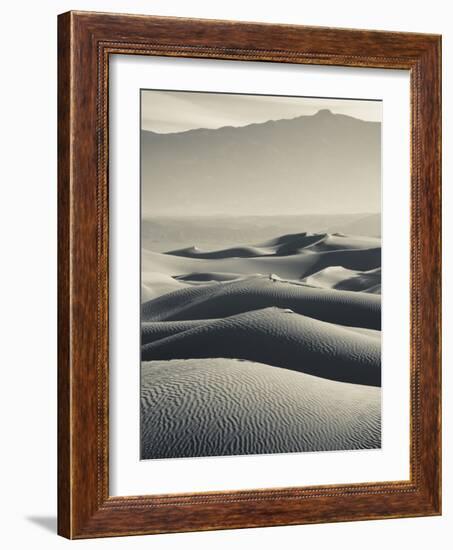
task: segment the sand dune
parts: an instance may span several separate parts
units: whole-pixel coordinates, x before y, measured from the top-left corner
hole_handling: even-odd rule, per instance
[[[306,248],[325,241],[328,236],[327,234],[309,233],[308,232],[284,235],[276,239],[272,239],[259,244],[229,247],[211,251],[202,250],[195,246],[180,249],[167,252],[166,254],[187,257],[205,259],[216,259],[240,257],[245,258],[276,255],[281,256],[292,255],[302,251]],[[366,248],[370,247],[368,241]]]
[[[290,254],[314,244],[322,240],[326,237],[326,233],[320,233],[303,232],[299,233],[292,233],[273,238],[254,246],[261,248],[274,249],[276,254],[284,255],[287,251]]]
[[[298,313],[333,323],[375,329],[380,329],[381,320],[380,297],[370,294],[314,288],[304,285],[262,276],[256,276],[215,285],[192,287],[169,293],[142,305],[142,321],[168,321],[224,317],[268,307],[289,308]]]
[[[374,269],[381,266],[381,252],[380,248],[358,250],[338,250],[327,252],[314,252],[306,251],[289,256],[278,256],[274,255],[266,256],[243,258],[236,257],[203,259],[162,254],[144,250],[142,255],[143,267],[147,269],[173,275],[182,275],[194,272],[226,272],[245,275],[250,275],[258,273],[274,273],[283,278],[298,280],[311,275],[326,267],[333,266],[338,266],[361,271]]]
[[[381,294],[381,284],[377,284],[367,289],[366,292],[374,294]]]
[[[380,247],[380,239],[369,237],[352,237],[338,233],[334,234],[322,233],[305,233],[289,234],[259,244],[229,247],[210,251],[193,246],[166,252],[169,255],[201,259],[247,258],[266,256],[288,256],[305,252],[323,252],[343,250],[352,250],[375,249]]]
[[[339,266],[333,266],[324,269],[304,279],[303,282],[321,288],[326,288],[342,290],[357,291],[368,292],[378,294],[380,293],[381,269],[379,268],[367,271],[350,270]]]
[[[209,324],[218,319],[206,319],[204,320],[193,320],[154,322],[142,322],[141,327],[141,344],[142,346],[162,339],[175,334],[178,334],[190,329]]]
[[[142,272],[141,297],[142,303],[159,297],[170,292],[188,287],[189,285],[184,283],[183,281],[175,280],[174,278],[167,274],[159,272],[149,272]]]
[[[343,326],[343,328],[359,334],[362,334],[375,339],[379,341],[380,343],[381,339],[381,332],[380,330],[368,329],[360,327],[355,327]]]
[[[280,256],[295,254],[304,250],[309,251],[323,252],[337,250],[350,250],[380,248],[380,239],[372,237],[362,236],[352,236],[339,233],[304,233],[289,234],[254,245],[257,250],[266,250],[268,254],[273,253]]]
[[[339,233],[333,234],[326,234],[323,239],[309,246],[308,248],[313,251],[319,251],[321,252],[337,250],[358,250],[365,249],[380,248],[380,239],[377,238],[360,236],[358,237],[346,235]]]
[[[170,252],[158,253],[142,248],[142,293],[141,320],[142,394],[141,398],[142,430],[142,458],[158,458],[380,448],[381,322],[381,251],[379,239],[325,232],[286,234],[253,244],[176,247]]]
[[[263,364],[227,359],[206,359],[202,360],[178,360],[143,363],[141,374],[141,459],[180,457],[215,456],[380,448],[380,389],[331,381]]]
[[[218,319],[201,319],[199,320],[168,321],[158,322],[160,321],[145,322],[142,323],[142,331],[141,344],[144,345],[167,337],[172,335],[177,334],[196,327],[208,325],[214,321],[218,321]],[[381,332],[377,330],[359,328],[357,327],[342,327],[357,334],[365,335],[370,338],[373,338],[380,341],[381,337]]]
[[[246,258],[269,255],[269,251],[265,249],[261,249],[256,247],[247,247],[249,246],[229,248],[215,251],[204,251],[194,246],[186,248],[167,252],[166,254],[185,257],[205,259],[239,258]]]
[[[222,282],[227,281],[231,281],[237,279],[243,278],[243,275],[236,273],[226,273],[218,272],[212,271],[214,272],[197,272],[181,275],[173,277],[179,281],[186,281],[190,283],[195,282],[203,282],[218,281]],[[258,275],[263,275],[261,274],[255,274]]]
[[[380,356],[380,346],[378,341],[363,334],[355,333],[342,327],[300,315],[288,310],[268,308],[202,323],[142,346],[142,360],[147,361],[152,360],[223,357],[244,359],[261,362],[338,381],[379,386],[381,381]]]

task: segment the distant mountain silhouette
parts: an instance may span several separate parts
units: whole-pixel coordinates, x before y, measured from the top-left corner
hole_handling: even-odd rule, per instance
[[[199,129],[165,135],[142,130],[142,189],[143,211],[158,214],[245,214],[253,212],[259,214],[275,214],[365,212],[380,211],[380,123],[363,121],[349,116],[334,114],[325,109],[314,115],[254,124],[242,127],[225,127],[218,129]]]

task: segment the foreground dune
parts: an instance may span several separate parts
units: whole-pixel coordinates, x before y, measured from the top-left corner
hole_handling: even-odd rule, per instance
[[[157,361],[142,364],[141,375],[141,459],[160,458],[237,455],[380,448],[380,389],[331,381],[263,364],[221,358],[217,359]]]
[[[360,334],[339,326],[300,315],[288,310],[268,308],[219,319],[213,319],[208,322],[196,323],[190,322],[186,325],[172,326],[168,323],[160,323],[152,334],[152,324],[145,325],[144,334],[149,343],[142,345],[142,361],[158,360],[222,357],[243,359],[261,362],[338,381],[377,386],[381,384],[380,353],[380,342],[364,334]]]
[[[257,276],[213,285],[192,287],[169,293],[142,305],[142,321],[168,321],[224,317],[248,311],[270,307],[289,308],[298,313],[333,323],[380,330],[381,321],[380,297],[372,294],[312,288],[308,286],[278,279],[273,277]]]

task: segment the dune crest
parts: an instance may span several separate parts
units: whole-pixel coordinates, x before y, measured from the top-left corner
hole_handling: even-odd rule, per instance
[[[338,233],[333,234],[325,233],[306,233],[290,234],[256,244],[229,247],[216,250],[203,250],[197,246],[193,246],[169,251],[164,254],[168,255],[199,259],[250,258],[268,256],[288,256],[305,252],[325,252],[341,250],[353,250],[374,249],[380,247],[380,239],[371,237],[353,237]]]
[[[323,269],[316,273],[303,279],[303,282],[317,287],[341,290],[358,291],[380,294],[381,268],[378,268],[366,271],[362,271],[344,268],[339,266],[332,266]]]
[[[235,273],[245,275],[250,275],[258,273],[274,273],[283,278],[297,280],[304,278],[330,266],[340,266],[345,268],[363,271],[378,268],[381,264],[381,251],[379,247],[373,248],[336,250],[320,252],[311,251],[307,249],[288,255],[277,255],[273,254],[247,257],[219,257],[211,258],[195,257],[156,253],[146,250],[142,254],[143,268],[148,271],[159,271],[173,276],[177,276],[195,272],[212,272]]]
[[[276,366],[338,381],[377,386],[381,384],[380,355],[380,342],[363,334],[355,333],[342,327],[299,315],[288,309],[267,308],[220,319],[213,319],[208,323],[188,324],[187,327],[149,343],[142,345],[142,361],[173,359],[204,358],[218,357],[235,358],[261,362],[266,361]],[[147,324],[147,330],[151,331],[152,325]]]
[[[147,321],[171,321],[189,319],[218,318],[268,307],[289,308],[297,313],[333,323],[376,329],[380,329],[381,322],[380,297],[371,294],[315,288],[300,283],[283,280],[270,274],[269,276],[255,276],[208,286],[186,288],[169,293],[142,305],[142,320]]]

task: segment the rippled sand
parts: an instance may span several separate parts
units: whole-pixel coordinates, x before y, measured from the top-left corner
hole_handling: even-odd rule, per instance
[[[380,448],[380,388],[335,382],[260,363],[219,358],[215,359],[155,361],[142,363],[141,408],[142,459],[157,458],[213,456],[363,449]]]
[[[195,246],[159,253],[142,250],[142,384],[141,388],[142,458],[184,457],[333,450],[374,449],[380,447],[381,323],[380,269],[381,263],[380,239],[321,233],[299,233],[280,236],[264,242],[233,246],[217,250],[203,250]]]

